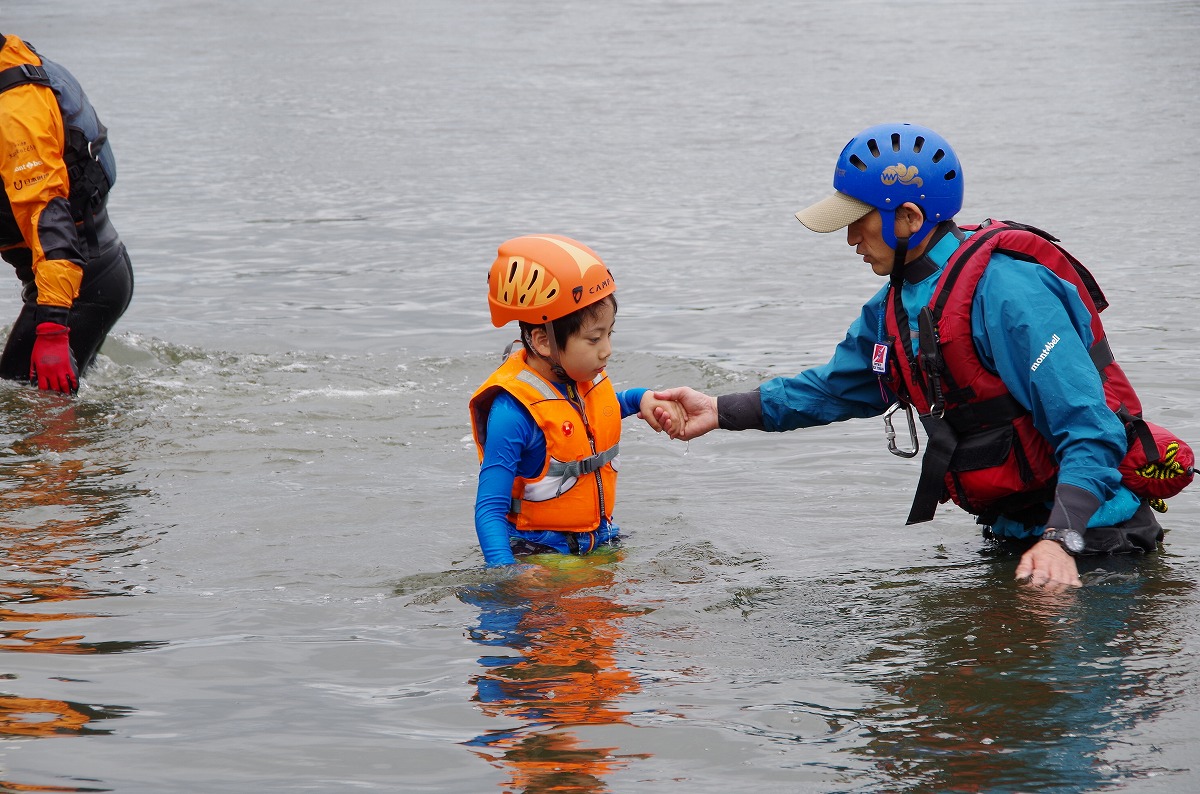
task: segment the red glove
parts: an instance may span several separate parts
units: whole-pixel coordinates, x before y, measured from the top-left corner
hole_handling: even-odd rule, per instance
[[[36,326],[36,336],[31,357],[30,378],[31,383],[35,383],[39,389],[70,393],[76,391],[78,387],[77,367],[69,345],[69,330],[66,326],[52,322],[42,322]]]

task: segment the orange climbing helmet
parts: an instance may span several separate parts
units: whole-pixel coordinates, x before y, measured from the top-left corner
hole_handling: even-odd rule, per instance
[[[593,250],[573,239],[559,235],[524,235],[501,243],[488,275],[488,300],[493,324],[499,328],[513,320],[536,324],[551,322],[601,300],[615,291],[615,282],[607,267]]]

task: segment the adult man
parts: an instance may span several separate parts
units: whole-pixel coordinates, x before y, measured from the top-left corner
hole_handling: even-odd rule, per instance
[[[115,164],[105,129],[76,79],[64,68],[39,56],[33,48],[17,37],[0,35],[0,176],[4,184],[4,199],[0,207],[0,253],[14,268],[23,285],[23,307],[12,328],[0,360],[0,378],[32,381],[39,389],[70,393],[78,388],[78,377],[89,368],[106,336],[127,307],[132,296],[133,278],[128,254],[108,218],[106,199],[115,177]]]
[[[909,524],[930,519],[938,502],[950,498],[976,516],[992,537],[1030,544],[1017,567],[1017,578],[1057,590],[1080,585],[1074,554],[1154,550],[1163,533],[1147,506],[1122,484],[1118,466],[1127,450],[1126,431],[1117,409],[1127,417],[1139,410],[1131,387],[1111,358],[1097,314],[1103,298],[1088,275],[1042,232],[1000,223],[960,228],[952,220],[962,205],[963,179],[960,161],[945,139],[930,129],[908,124],[885,124],[865,129],[844,147],[834,173],[835,194],[796,214],[808,229],[825,233],[847,228],[847,241],[876,274],[890,280],[864,307],[828,364],[762,384],[756,391],[714,398],[683,387],[656,395],[682,402],[688,415],[684,428],[661,422],[673,436],[690,440],[715,428],[781,431],[884,413],[895,399],[919,409],[929,440]]]

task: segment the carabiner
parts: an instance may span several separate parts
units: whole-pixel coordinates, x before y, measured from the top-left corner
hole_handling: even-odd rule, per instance
[[[913,411],[911,406],[906,405],[896,402],[891,405],[883,415],[884,424],[889,452],[900,457],[909,458],[915,457],[919,452],[919,443]],[[900,449],[896,443],[896,435],[891,416],[902,407],[906,410],[912,449],[908,450]]]

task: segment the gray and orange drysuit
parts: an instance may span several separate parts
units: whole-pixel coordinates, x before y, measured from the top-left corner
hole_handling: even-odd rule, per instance
[[[127,253],[107,215],[107,194],[115,179],[115,164],[105,129],[76,79],[66,69],[44,58],[19,38],[0,35],[0,177],[4,185],[0,214],[0,255],[13,266],[23,285],[23,308],[13,327],[0,360],[0,378],[35,380],[41,388],[69,391],[77,384],[77,376],[87,369],[107,335],[127,307],[133,291],[132,270]]]

